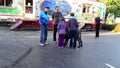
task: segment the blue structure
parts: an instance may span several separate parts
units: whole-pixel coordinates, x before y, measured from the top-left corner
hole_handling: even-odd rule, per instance
[[[65,16],[69,14],[70,10],[70,6],[68,2],[66,1],[60,1],[56,2],[56,0],[45,0],[42,4],[42,6],[43,8],[47,6],[51,7],[50,8],[49,15],[51,15],[54,11],[56,6],[59,6],[60,8],[61,13],[62,11],[63,16]]]

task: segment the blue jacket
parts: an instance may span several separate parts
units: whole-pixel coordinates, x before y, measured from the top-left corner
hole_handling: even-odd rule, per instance
[[[47,13],[46,15],[44,11],[41,11],[40,15],[39,16],[39,22],[43,25],[48,26],[50,23],[49,17]]]

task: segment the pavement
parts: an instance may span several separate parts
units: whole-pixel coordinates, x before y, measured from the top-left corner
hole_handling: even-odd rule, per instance
[[[112,33],[109,31],[100,31],[100,38],[94,38],[94,31],[86,32],[82,32],[83,47],[74,49],[71,49],[67,47],[62,49],[59,49],[56,44],[52,41],[52,31],[49,31],[48,39],[49,45],[42,47],[39,44],[39,35],[41,33],[37,30],[29,30],[11,31],[7,29],[9,28],[5,27],[0,27],[0,68],[120,68],[120,46],[119,39],[120,41],[120,33]]]
[[[18,62],[21,58],[31,50],[31,47],[30,47],[23,43],[18,40],[20,38],[15,37],[15,34],[7,29],[7,27],[2,28],[4,27],[0,28],[0,68],[8,68],[12,66]]]

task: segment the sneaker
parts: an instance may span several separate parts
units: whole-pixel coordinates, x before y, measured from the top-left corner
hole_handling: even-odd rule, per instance
[[[75,48],[77,47],[72,47]]]
[[[83,47],[83,45],[80,46]]]
[[[46,45],[50,44],[46,42],[45,45]]]
[[[79,44],[78,48],[82,47],[80,46]]]
[[[68,46],[68,48],[72,48],[72,46]]]
[[[44,46],[44,44],[42,43],[39,44],[42,46]]]
[[[60,48],[64,48],[62,47],[57,47]]]
[[[99,38],[99,36],[95,36],[95,38]]]
[[[63,46],[60,48],[65,48]]]

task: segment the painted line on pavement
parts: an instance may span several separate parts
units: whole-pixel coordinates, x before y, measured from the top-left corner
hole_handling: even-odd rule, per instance
[[[115,68],[115,67],[107,63],[105,65],[111,68]]]

